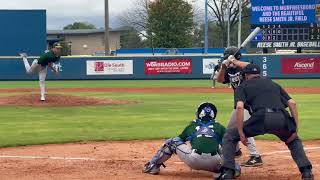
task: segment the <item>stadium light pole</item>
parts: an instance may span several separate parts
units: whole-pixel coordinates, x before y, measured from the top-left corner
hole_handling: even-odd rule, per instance
[[[242,0],[238,0],[239,11],[239,15],[238,19],[239,17],[238,26],[238,48],[240,48],[241,44],[241,34],[242,20]]]
[[[204,54],[208,54],[208,0],[205,0],[205,32],[204,47]]]
[[[110,51],[109,36],[109,9],[108,0],[105,0],[105,53],[106,57],[108,55],[110,55]]]
[[[229,0],[227,0],[227,47],[230,47],[230,16],[231,12],[230,11],[230,6],[229,8],[230,4]]]

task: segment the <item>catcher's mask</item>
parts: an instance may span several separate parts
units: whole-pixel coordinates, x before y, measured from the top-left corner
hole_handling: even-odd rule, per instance
[[[208,117],[212,119],[215,119],[217,114],[217,109],[214,104],[207,102],[203,102],[205,103],[201,103],[198,107],[196,113],[196,117],[199,119],[203,119],[204,117]]]
[[[223,57],[223,60],[229,59],[227,58],[231,55],[232,55],[238,60],[240,60],[241,56],[241,52],[238,50],[240,49],[234,46],[229,46],[231,47],[227,47],[224,51],[222,59]]]

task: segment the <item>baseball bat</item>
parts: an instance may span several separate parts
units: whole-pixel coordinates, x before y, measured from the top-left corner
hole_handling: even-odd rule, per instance
[[[234,53],[234,55],[238,53],[241,49],[242,48],[243,48],[257,35],[260,31],[260,27],[256,27],[247,37],[243,42],[236,53]]]
[[[240,48],[242,48],[246,46],[260,31],[260,27],[256,27],[249,35],[244,41],[241,45]]]

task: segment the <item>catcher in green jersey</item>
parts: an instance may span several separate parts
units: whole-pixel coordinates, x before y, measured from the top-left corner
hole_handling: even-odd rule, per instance
[[[160,173],[160,167],[164,166],[164,162],[168,160],[174,153],[177,154],[180,159],[191,168],[197,170],[203,170],[212,172],[219,173],[215,175],[219,176],[221,165],[222,164],[221,149],[222,139],[224,135],[226,130],[224,126],[219,123],[215,120],[217,113],[217,108],[211,103],[206,102],[200,104],[197,109],[196,114],[196,120],[192,121],[183,131],[179,136],[166,140],[162,147],[158,150],[156,154],[150,161],[145,164],[143,168],[143,172],[151,174],[156,175]],[[236,165],[237,173],[236,175],[240,175],[240,166]],[[186,144],[186,140],[190,142],[191,146]]]

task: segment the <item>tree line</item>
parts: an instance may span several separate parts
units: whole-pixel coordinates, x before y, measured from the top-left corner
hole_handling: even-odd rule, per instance
[[[192,1],[180,0],[135,0],[135,7],[122,14],[120,18],[124,25],[130,27],[130,30],[123,34],[121,44],[123,48],[151,47],[170,48],[178,48],[203,47],[204,39],[204,13]],[[227,47],[227,28],[228,16],[230,20],[230,45],[237,45],[238,33],[238,24],[239,20],[238,15],[239,13],[238,0],[208,0],[209,14],[209,28],[208,39],[209,47]],[[242,32],[241,37],[244,38],[250,33],[250,0],[242,0]]]
[[[123,25],[127,27],[126,31],[122,32],[120,41],[121,41],[121,48],[141,48],[146,47],[169,48],[180,48],[203,47],[204,37],[204,12],[197,7],[194,0],[135,0],[135,6],[120,15],[119,19],[120,19]],[[209,26],[208,41],[209,47],[227,47],[227,28],[228,16],[230,20],[230,45],[237,45],[238,27],[239,20],[238,16],[239,12],[238,0],[208,0],[209,14]],[[244,38],[250,33],[250,4],[249,0],[242,0],[242,32],[241,37]],[[93,25],[86,23],[74,23],[63,28],[66,29],[96,29]]]

